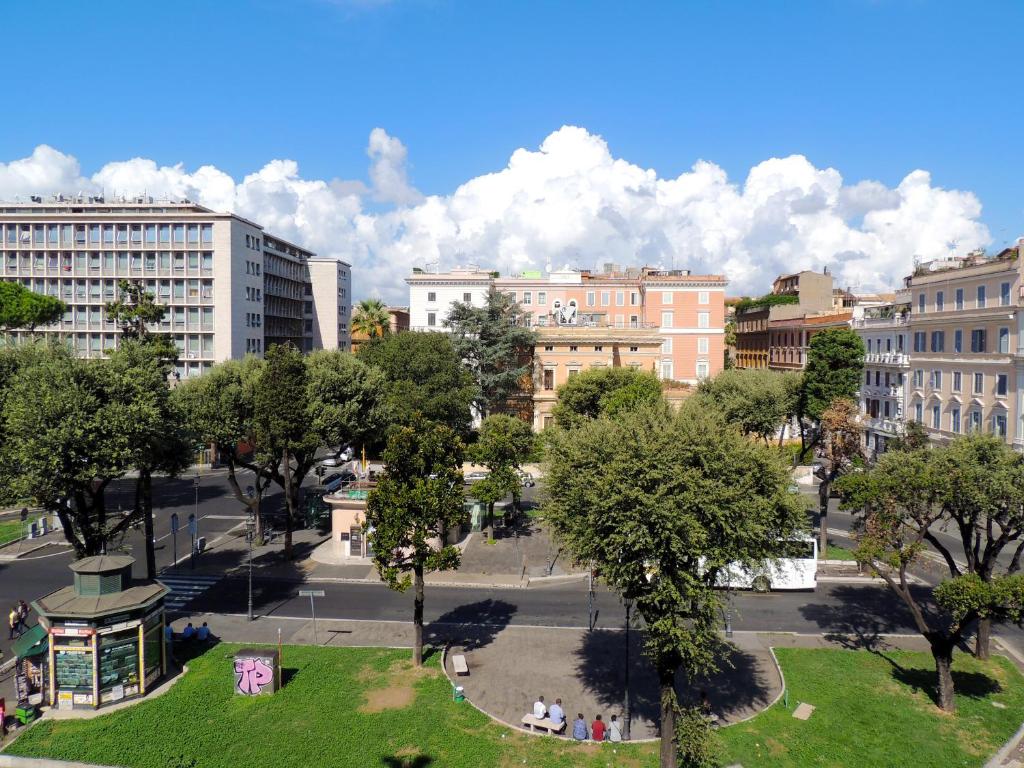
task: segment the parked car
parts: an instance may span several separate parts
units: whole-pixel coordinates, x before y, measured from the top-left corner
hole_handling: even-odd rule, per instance
[[[484,480],[489,476],[489,472],[485,471],[475,471],[464,474],[464,481],[467,483],[472,483]]]
[[[329,467],[339,467],[352,460],[355,452],[353,445],[347,444],[336,451],[320,459],[320,463],[324,466]]]
[[[522,487],[532,487],[535,485],[535,481],[531,473],[523,471],[518,472]]]

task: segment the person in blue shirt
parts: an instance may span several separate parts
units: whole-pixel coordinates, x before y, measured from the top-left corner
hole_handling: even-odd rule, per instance
[[[196,631],[192,623],[190,621],[182,633],[182,639],[187,641],[193,639],[195,635]]]
[[[572,736],[574,740],[583,741],[587,739],[588,735],[588,731],[586,722],[582,713],[578,713],[577,718],[573,724]]]
[[[202,626],[197,630],[196,639],[201,642],[205,642],[209,639],[210,633],[208,625],[206,622],[203,622]]]
[[[549,718],[556,723],[560,723],[565,721],[565,714],[562,706],[562,702],[560,698],[556,698],[555,703],[549,708]]]

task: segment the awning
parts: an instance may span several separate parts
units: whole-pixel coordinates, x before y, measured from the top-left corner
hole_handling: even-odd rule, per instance
[[[23,633],[13,644],[12,651],[17,658],[22,658],[31,657],[44,652],[48,649],[48,635],[43,626],[36,624]]]

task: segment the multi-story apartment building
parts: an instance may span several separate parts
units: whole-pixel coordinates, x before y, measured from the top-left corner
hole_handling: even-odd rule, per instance
[[[551,425],[552,411],[557,401],[557,390],[572,377],[585,370],[602,367],[627,367],[656,374],[661,359],[664,337],[655,329],[647,327],[619,328],[605,324],[597,325],[548,325],[538,328],[538,339],[535,347],[533,385],[533,426],[538,431]]]
[[[865,447],[870,455],[876,455],[885,451],[888,441],[903,434],[906,415],[906,380],[910,367],[908,327],[910,310],[909,294],[904,291],[898,294],[893,302],[865,309],[864,316],[853,321],[853,328],[863,341],[866,350],[864,378],[860,390],[860,404],[864,430]]]
[[[351,269],[348,264],[331,258],[308,257],[307,264],[310,279],[303,285],[304,298],[303,305],[304,329],[306,349],[333,349],[348,350],[351,343],[350,321],[351,317]]]
[[[429,273],[417,268],[406,280],[410,287],[409,329],[415,331],[446,331],[444,324],[452,304],[456,302],[484,306],[488,290],[497,274],[472,267],[460,267],[444,273]]]
[[[58,297],[69,306],[62,320],[34,332],[65,337],[82,357],[101,357],[116,346],[120,331],[105,312],[105,304],[116,299],[119,280],[138,281],[168,309],[158,331],[170,334],[179,351],[178,375],[195,376],[219,361],[264,352],[270,344],[291,341],[304,350],[315,345],[307,304],[312,253],[264,231],[262,226],[234,214],[218,213],[190,202],[154,202],[149,198],[110,202],[100,198],[43,200],[37,197],[29,203],[0,203],[0,279],[15,281],[36,292]],[[345,305],[325,307],[327,313],[347,321],[336,346],[348,348],[347,322],[351,280],[350,265],[339,262],[337,284],[345,290]],[[319,323],[320,309],[314,299],[312,313]]]
[[[1019,448],[1024,448],[1024,430],[1021,419],[1024,390],[1024,359],[1020,343],[1024,314],[1020,310],[1022,257],[1024,240],[991,258],[976,253],[964,258],[921,265],[905,280],[911,303],[908,331],[910,343],[910,373],[907,398],[909,417],[921,423],[933,441],[944,442],[959,434],[972,431],[990,431]]]
[[[735,332],[736,366],[740,368],[803,368],[802,362],[794,365],[784,352],[781,356],[772,353],[773,345],[783,342],[794,351],[804,345],[803,328],[779,325],[779,320],[797,321],[809,314],[832,313],[834,305],[832,276],[826,272],[805,271],[776,277],[770,294],[752,302],[742,301],[737,307],[735,315]],[[774,297],[789,297],[789,303],[776,303],[784,300]]]
[[[477,270],[456,270],[441,274],[416,273],[406,280],[410,286],[410,325],[413,330],[440,329],[452,301],[467,301],[480,305],[491,285],[515,298],[525,312],[525,322],[534,327],[571,326],[601,329],[646,329],[656,332],[662,340],[656,368],[657,375],[665,380],[695,383],[720,371],[724,364],[724,294],[727,281],[719,275],[691,275],[687,270],[663,270],[646,267],[624,269],[608,264],[600,273],[566,268],[546,274],[530,271],[514,277],[501,277],[494,273]]]
[[[810,342],[814,335],[824,330],[849,326],[853,317],[853,311],[831,312],[801,314],[790,318],[769,320],[768,325],[768,368],[777,371],[802,371],[806,366]],[[790,305],[776,309],[799,309],[798,305]]]

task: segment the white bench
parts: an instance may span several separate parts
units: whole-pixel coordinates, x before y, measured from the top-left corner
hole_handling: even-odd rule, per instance
[[[469,671],[465,656],[461,654],[452,655],[452,664],[454,672],[458,676],[465,676],[469,675]]]
[[[540,730],[552,733],[562,733],[566,727],[566,722],[562,721],[557,723],[549,718],[540,719],[531,714],[527,714],[522,717],[522,723],[523,727],[531,731]]]

